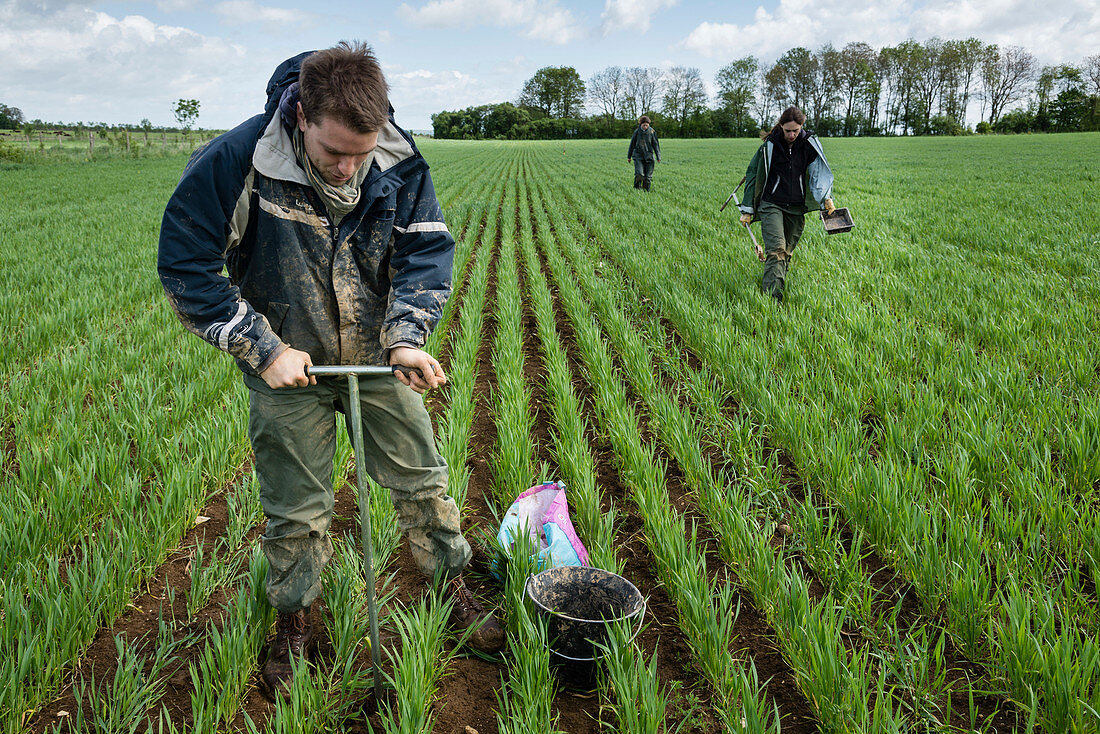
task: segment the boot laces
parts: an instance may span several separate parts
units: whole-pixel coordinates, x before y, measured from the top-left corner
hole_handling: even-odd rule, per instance
[[[479,615],[485,611],[482,606],[465,585],[461,578],[457,578],[452,582],[453,590],[455,612],[461,616],[466,616],[470,614]]]
[[[285,654],[292,649],[296,654],[300,654],[302,641],[308,626],[308,621],[305,615],[298,613],[278,613],[276,623],[276,640],[275,645],[277,657]]]

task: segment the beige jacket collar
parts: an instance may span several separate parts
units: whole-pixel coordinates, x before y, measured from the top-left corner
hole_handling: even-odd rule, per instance
[[[294,182],[309,186],[310,182],[297,162],[292,142],[283,125],[280,117],[277,113],[268,125],[255,148],[253,158],[253,165],[257,171],[270,178]],[[412,147],[391,122],[387,121],[386,125],[380,131],[374,159],[383,173],[398,163],[412,156],[414,152]]]

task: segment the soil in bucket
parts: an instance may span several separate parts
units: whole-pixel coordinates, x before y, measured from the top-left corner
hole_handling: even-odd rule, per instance
[[[638,629],[644,614],[645,603],[639,590],[623,577],[596,567],[567,566],[549,569],[530,578],[526,590],[541,617],[546,619],[553,666],[563,686],[575,690],[593,690],[596,684],[596,665],[599,651],[594,645],[606,643],[608,623],[621,620],[630,620]]]

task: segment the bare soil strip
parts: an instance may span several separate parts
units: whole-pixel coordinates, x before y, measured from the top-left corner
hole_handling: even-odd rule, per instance
[[[492,478],[488,457],[496,441],[496,428],[492,418],[490,397],[495,384],[491,353],[497,325],[494,308],[501,233],[498,228],[491,250],[480,254],[491,258],[486,289],[485,313],[478,355],[477,374],[474,390],[476,410],[472,429],[469,467],[471,471],[463,520],[463,532],[474,547],[475,558],[471,568],[465,575],[467,583],[489,607],[500,607],[500,592],[487,578],[488,549],[478,541],[479,532],[495,534],[493,517],[486,499],[487,494],[491,492]],[[496,733],[496,694],[506,669],[502,664],[471,656],[459,656],[451,663],[439,686],[438,703],[435,709],[437,732],[454,732],[464,734],[468,725],[482,734]],[[457,314],[451,323],[459,323]]]

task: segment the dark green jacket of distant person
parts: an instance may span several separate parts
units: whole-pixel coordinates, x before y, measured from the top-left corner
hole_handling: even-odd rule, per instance
[[[816,134],[804,132],[804,141],[816,150],[817,156],[806,168],[799,179],[804,197],[803,205],[806,212],[821,209],[825,199],[830,198],[833,182],[833,175]],[[744,195],[739,207],[742,213],[753,215],[753,221],[759,221],[757,214],[769,178],[770,168],[775,150],[775,135],[769,135],[755,153],[746,171]]]
[[[651,125],[647,131],[639,125],[635,130],[631,139],[627,157],[632,160],[637,159],[645,162],[660,161],[660,147],[657,134]]]

